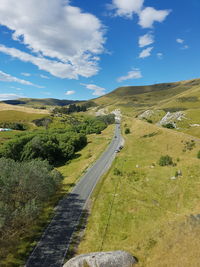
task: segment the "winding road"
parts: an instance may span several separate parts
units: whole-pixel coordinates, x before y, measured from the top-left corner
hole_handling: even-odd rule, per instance
[[[106,150],[96,162],[88,169],[86,173],[77,184],[74,188],[70,194],[60,201],[55,211],[55,215],[48,227],[47,227],[40,240],[31,254],[25,266],[28,267],[59,267],[63,265],[64,261],[70,242],[71,237],[75,229],[79,222],[81,215],[92,192],[100,178],[109,168],[116,155],[116,152],[122,143],[122,139],[121,135],[120,124],[116,124],[114,136],[110,144]]]

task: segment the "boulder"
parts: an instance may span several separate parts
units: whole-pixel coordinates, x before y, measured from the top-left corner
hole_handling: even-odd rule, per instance
[[[73,258],[68,261],[64,266],[65,267],[131,267],[135,264],[137,263],[137,259],[130,254],[124,251],[114,251],[110,252],[99,252],[87,254],[83,254]]]

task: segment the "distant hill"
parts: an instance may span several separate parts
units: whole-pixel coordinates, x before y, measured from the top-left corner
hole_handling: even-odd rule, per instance
[[[19,98],[21,99],[13,100],[6,100],[1,102],[12,105],[18,105],[27,106],[36,107],[41,106],[63,106],[80,102],[81,101],[66,100],[62,100],[51,98],[38,99],[36,98]]]

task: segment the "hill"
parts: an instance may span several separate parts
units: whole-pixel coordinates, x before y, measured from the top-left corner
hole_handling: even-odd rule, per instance
[[[12,105],[16,105],[29,106],[33,107],[50,106],[65,106],[71,104],[77,103],[81,101],[65,100],[63,100],[51,98],[38,99],[36,98],[20,98],[16,100],[6,100],[1,102]]]
[[[106,95],[93,100],[101,108],[105,108],[109,110],[116,108],[120,108],[125,115],[130,116],[134,116],[152,123],[161,124],[165,123],[168,126],[172,126],[178,130],[195,136],[200,137],[200,79],[193,79],[193,80],[170,83],[158,84],[146,86],[137,86],[121,87]]]
[[[92,100],[99,105],[104,106],[118,106],[124,108],[130,108],[138,110],[142,110],[147,107],[151,107],[163,105],[167,105],[167,103],[176,99],[180,96],[185,95],[190,96],[194,94],[196,97],[196,93],[200,94],[199,89],[200,91],[200,79],[193,79],[193,80],[170,83],[157,84],[146,86],[136,86],[120,87],[108,94],[98,98]]]

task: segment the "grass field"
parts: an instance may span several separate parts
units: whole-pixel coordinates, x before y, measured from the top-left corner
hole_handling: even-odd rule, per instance
[[[95,191],[92,197],[92,208],[85,234],[82,241],[79,246],[78,254],[91,252],[94,251],[127,250],[139,259],[138,266],[145,267],[164,267],[178,266],[182,267],[199,266],[199,251],[200,241],[199,236],[200,228],[200,210],[199,206],[200,196],[200,161],[197,157],[197,151],[200,150],[200,140],[194,139],[195,146],[191,145],[193,137],[180,132],[163,128],[137,120],[128,118],[125,122],[131,129],[131,134],[125,136],[126,141],[125,148],[120,152],[111,169],[102,179]],[[160,156],[167,154],[173,158],[174,166],[167,166],[161,167],[158,163]],[[179,170],[183,175],[176,177]]]
[[[28,107],[20,106],[11,105],[2,103],[0,103],[0,111],[6,111],[10,110],[19,111],[27,113],[38,114],[49,114],[49,111],[48,110],[44,110],[36,109]]]
[[[108,128],[103,131],[102,134],[98,135],[93,134],[88,136],[88,145],[80,151],[78,152],[77,157],[69,162],[65,165],[58,168],[57,169],[63,174],[64,178],[63,183],[59,191],[52,197],[48,203],[46,203],[42,213],[37,219],[34,224],[30,226],[31,227],[24,232],[21,228],[21,234],[18,233],[9,240],[7,248],[2,249],[0,255],[0,259],[3,252],[5,256],[9,252],[8,256],[4,260],[0,260],[0,266],[23,266],[25,258],[29,255],[29,251],[36,245],[35,240],[40,237],[43,231],[45,226],[49,223],[52,217],[52,213],[57,202],[66,194],[71,191],[71,190],[77,181],[88,167],[94,162],[105,149],[111,140],[113,133],[114,129],[114,125],[110,125]]]
[[[41,118],[45,116],[44,114],[30,113],[20,111],[6,110],[7,111],[3,110],[5,111],[0,111],[0,122],[16,122],[29,123],[33,120]]]

